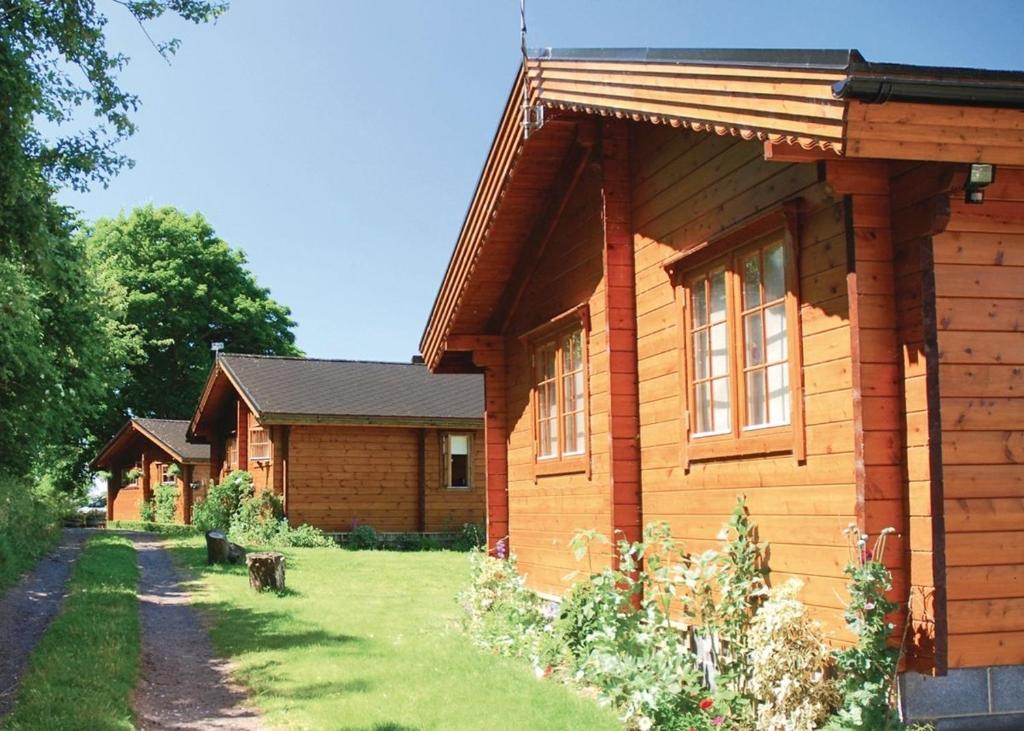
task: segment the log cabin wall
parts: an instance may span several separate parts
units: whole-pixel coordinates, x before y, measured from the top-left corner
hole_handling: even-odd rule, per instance
[[[938,389],[941,412],[941,444],[945,522],[945,567],[947,588],[950,668],[1024,663],[1024,337],[1020,332],[1024,322],[1024,168],[999,167],[981,205],[965,205],[962,190],[950,193],[947,228],[932,238],[938,354]]]
[[[142,499],[141,478],[130,485],[126,485],[117,490],[114,498],[112,519],[119,521],[136,521],[140,519],[140,510]],[[121,477],[133,467],[129,465],[121,470]]]
[[[482,430],[469,432],[471,439],[471,483],[468,489],[457,488],[451,489],[445,485],[445,470],[442,438],[446,431],[437,429],[424,429],[425,462],[424,530],[428,532],[455,531],[467,523],[479,524],[483,522],[486,504],[486,469],[484,435]]]
[[[609,489],[609,377],[603,260],[602,185],[600,165],[592,164],[584,170],[506,326],[509,537],[521,569],[533,589],[548,594],[561,594],[567,586],[565,576],[588,565],[576,562],[568,542],[579,529],[596,528],[607,535],[612,519]],[[581,304],[589,307],[589,337],[585,337],[589,358],[588,419],[586,441],[588,471],[557,475],[536,475],[532,394],[534,379],[531,348],[518,336]],[[608,552],[604,546],[596,546],[593,558],[595,570],[608,561]]]
[[[819,165],[765,162],[760,143],[680,131],[669,127],[638,125],[634,128],[633,209],[636,279],[641,454],[644,522],[665,521],[692,552],[719,546],[715,538],[741,493],[746,495],[751,517],[759,528],[761,540],[771,543],[769,563],[776,584],[794,575],[805,583],[801,597],[835,637],[848,638],[842,617],[845,586],[842,570],[849,557],[842,530],[858,516],[850,307],[846,281],[850,267],[843,205],[819,179]],[[798,464],[793,454],[689,461],[688,470],[680,446],[684,439],[681,316],[676,290],[662,266],[670,257],[786,200],[803,197],[800,231],[799,288],[802,340],[806,460]]]
[[[290,427],[288,461],[288,518],[292,525],[309,524],[329,532],[348,532],[356,525],[369,525],[383,532],[414,532],[419,530],[420,491],[419,428],[361,426],[316,426],[294,425]],[[480,523],[483,519],[485,486],[482,431],[473,432],[474,483],[469,490],[450,490],[442,486],[443,468],[439,435],[445,430],[426,429],[425,515],[422,522],[428,531],[456,529],[466,522]]]

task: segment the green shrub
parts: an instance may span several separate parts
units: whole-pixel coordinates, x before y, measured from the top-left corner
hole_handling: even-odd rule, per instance
[[[542,638],[552,633],[552,618],[545,614],[543,600],[525,586],[525,579],[518,573],[515,555],[505,560],[489,557],[485,551],[480,550],[470,553],[471,585],[457,598],[464,611],[464,628],[476,644],[489,650],[516,657],[529,658],[537,671],[545,672],[550,648],[542,643]]]
[[[287,520],[283,519],[279,525],[279,529],[274,541],[274,546],[285,547],[324,548],[338,547],[336,541],[319,529],[307,524],[303,524],[294,528],[289,527]]]
[[[139,509],[139,516],[141,522],[148,523],[156,522],[156,514],[154,504],[152,500],[144,500],[140,502]]]
[[[486,532],[482,525],[474,523],[466,523],[459,529],[451,543],[451,549],[457,551],[470,551],[478,548],[484,545],[486,541]]]
[[[886,731],[902,727],[893,704],[894,682],[900,651],[888,644],[894,628],[886,616],[898,607],[886,598],[886,593],[892,589],[892,576],[882,562],[887,536],[895,532],[892,528],[885,528],[876,539],[872,550],[868,548],[868,536],[860,532],[856,525],[852,525],[845,531],[850,542],[852,561],[844,568],[849,580],[850,603],[845,613],[846,623],[859,640],[856,645],[835,653],[842,696],[840,708],[827,727],[831,731],[858,729]]]
[[[154,489],[153,508],[153,517],[157,523],[172,523],[175,519],[176,506],[178,497],[178,491],[176,486],[166,485],[159,485]]]
[[[614,620],[610,613],[617,611],[605,598],[593,581],[589,578],[575,583],[561,603],[559,616],[555,624],[555,630],[562,639],[577,669],[587,660],[593,645],[593,641],[599,630]]]
[[[227,533],[230,528],[231,517],[238,508],[243,493],[252,491],[252,477],[248,472],[235,470],[219,484],[211,484],[204,500],[195,503],[193,507],[193,525],[202,532],[217,530]]]
[[[345,547],[354,550],[374,550],[380,547],[380,539],[377,532],[372,526],[366,525],[358,525],[353,528],[346,538]]]
[[[6,588],[16,580],[20,573],[30,567],[34,561],[52,548],[59,537],[59,520],[65,509],[67,500],[57,495],[46,486],[35,486],[26,480],[0,474],[0,589]]]
[[[283,505],[281,499],[268,490],[255,493],[251,480],[243,485],[238,507],[230,517],[229,534],[233,541],[244,544],[263,545],[272,545],[279,533],[283,515]]]

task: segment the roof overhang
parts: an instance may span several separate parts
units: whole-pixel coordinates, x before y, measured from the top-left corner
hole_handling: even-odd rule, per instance
[[[472,360],[448,344],[452,336],[496,334],[495,313],[536,222],[544,215],[544,203],[568,159],[581,119],[611,117],[763,142],[777,160],[808,162],[845,157],[1024,164],[1024,73],[870,64],[856,51],[758,51],[732,50],[584,49],[561,51],[548,49],[532,53],[517,75],[419,346],[428,366],[437,371],[472,371]],[[521,126],[524,100],[528,106],[545,108],[544,126],[525,137]],[[888,80],[888,97],[873,99],[877,79]],[[978,140],[964,140],[960,128],[980,130]],[[936,117],[936,99],[944,105]],[[794,154],[778,154],[788,147]]]
[[[217,425],[224,419],[223,410],[225,404],[233,401],[236,397],[242,399],[250,410],[262,424],[263,417],[261,409],[225,361],[218,357],[211,369],[187,431],[187,440],[199,443],[208,443]]]
[[[202,464],[210,460],[202,458],[187,458],[153,432],[131,418],[107,443],[89,465],[91,469],[96,470],[107,469],[113,465],[118,454],[134,452],[147,442],[159,448],[175,461],[184,464]]]
[[[260,420],[262,425],[340,425],[427,428],[464,429],[468,430],[483,428],[484,419],[394,416],[376,416],[370,415],[360,416],[309,414],[264,413]]]

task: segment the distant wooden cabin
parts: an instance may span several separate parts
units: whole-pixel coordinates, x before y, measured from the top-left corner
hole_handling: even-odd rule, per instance
[[[840,641],[848,639],[842,618],[847,550],[842,530],[851,521],[873,535],[890,525],[900,533],[883,558],[895,577],[894,596],[911,609],[909,666],[938,676],[953,671],[984,688],[1014,687],[1017,697],[1001,706],[978,693],[960,707],[967,714],[1024,709],[1024,412],[1024,74],[866,63],[857,52],[613,50],[545,51],[530,59],[515,82],[420,346],[435,372],[485,372],[489,542],[508,537],[532,588],[559,596],[576,564],[567,544],[578,528],[636,538],[644,524],[665,520],[692,551],[709,548],[741,493],[770,551],[774,581],[796,576],[805,582],[802,598]],[[903,690],[911,717],[929,717],[925,697],[939,698],[953,687],[911,675]],[[1002,687],[984,675],[988,666],[1011,675]]]
[[[140,519],[142,503],[152,499],[156,487],[162,485],[174,486],[178,493],[175,517],[178,522],[190,524],[193,500],[204,498],[209,474],[209,448],[205,445],[189,443],[186,438],[189,421],[140,418],[129,420],[107,444],[91,464],[92,469],[109,471],[107,498],[107,520],[135,521]],[[139,476],[128,480],[128,474],[136,471]]]
[[[212,474],[219,479],[236,469],[249,470],[258,489],[271,490],[282,498],[291,525],[307,523],[329,532],[346,532],[363,523],[383,532],[433,532],[459,529],[465,523],[483,523],[485,499],[482,426],[483,398],[482,377],[475,375],[434,375],[420,363],[389,363],[222,354],[215,363],[190,426],[188,438],[210,444]]]

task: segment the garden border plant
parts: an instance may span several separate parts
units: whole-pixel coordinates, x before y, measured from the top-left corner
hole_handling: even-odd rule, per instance
[[[702,730],[729,729],[893,729],[901,727],[891,699],[899,650],[888,645],[894,628],[885,616],[897,606],[884,598],[892,579],[881,560],[889,528],[879,536],[872,551],[866,550],[867,537],[853,532],[855,545],[847,570],[851,602],[844,617],[859,641],[852,649],[829,650],[819,624],[811,620],[798,596],[800,585],[788,583],[769,592],[765,544],[759,544],[742,495],[719,537],[723,548],[694,555],[687,553],[664,523],[647,525],[640,542],[617,541],[617,565],[589,573],[575,584],[560,604],[545,601],[526,587],[513,555],[506,560],[478,551],[471,554],[472,586],[458,598],[464,610],[464,628],[477,645],[496,653],[528,659],[538,676],[553,675],[564,681],[594,688],[601,702],[615,707],[630,729]],[[578,560],[591,556],[593,544],[609,540],[595,531],[580,531],[571,543]]]

